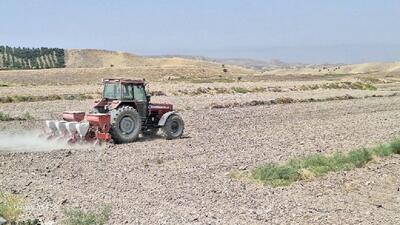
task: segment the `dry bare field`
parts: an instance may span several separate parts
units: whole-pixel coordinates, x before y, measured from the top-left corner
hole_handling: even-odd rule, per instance
[[[63,209],[73,207],[95,209],[105,204],[112,205],[111,224],[396,224],[400,223],[399,209],[400,167],[398,155],[375,160],[364,167],[349,171],[333,173],[307,181],[300,181],[284,187],[273,187],[250,180],[231,176],[232,171],[249,171],[264,163],[282,163],[294,158],[316,153],[327,154],[337,151],[344,152],[389,141],[399,135],[400,109],[399,83],[393,78],[383,77],[371,80],[361,79],[357,76],[335,77],[304,77],[295,81],[286,77],[260,79],[260,74],[250,70],[227,66],[229,73],[224,73],[219,66],[203,68],[176,67],[148,68],[141,67],[123,68],[72,68],[35,71],[0,71],[0,83],[6,83],[5,87],[0,87],[0,96],[32,95],[37,96],[72,94],[100,94],[100,78],[111,76],[145,78],[150,81],[149,89],[160,96],[152,96],[153,102],[170,102],[182,114],[186,125],[184,138],[168,141],[160,136],[153,138],[141,138],[138,142],[119,145],[109,144],[104,148],[55,149],[51,151],[25,152],[5,152],[0,150],[0,190],[23,196],[26,200],[26,209],[23,217],[34,217],[50,222],[60,222]],[[89,110],[92,99],[74,100],[30,101],[0,103],[0,111],[16,118],[28,112],[32,117],[28,120],[0,121],[1,134],[16,134],[29,130],[43,129],[45,119],[59,118],[63,110]]]

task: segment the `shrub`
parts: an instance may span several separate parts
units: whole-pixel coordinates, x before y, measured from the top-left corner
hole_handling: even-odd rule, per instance
[[[233,87],[232,90],[237,93],[242,93],[242,94],[251,92],[249,89],[240,87]]]
[[[19,119],[22,120],[32,120],[35,118],[28,112],[26,112],[23,114],[22,115]]]
[[[400,139],[396,140],[395,140],[390,143],[390,148],[389,148],[392,152],[396,154],[400,154]]]
[[[16,221],[23,211],[23,202],[24,202],[22,198],[12,194],[8,193],[1,193],[0,191],[0,216],[7,220],[11,222]]]
[[[14,120],[8,115],[10,114],[5,113],[0,111],[0,121],[9,121]]]

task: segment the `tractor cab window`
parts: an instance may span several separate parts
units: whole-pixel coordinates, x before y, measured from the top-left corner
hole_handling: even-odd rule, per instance
[[[120,83],[105,83],[104,86],[103,97],[107,99],[120,99]]]
[[[122,84],[122,93],[123,99],[125,99],[132,100],[133,98],[133,96],[132,85],[128,84],[124,84],[123,86]]]
[[[134,99],[137,101],[147,101],[146,98],[146,94],[144,88],[144,86],[139,85],[135,85],[134,87],[133,85]]]

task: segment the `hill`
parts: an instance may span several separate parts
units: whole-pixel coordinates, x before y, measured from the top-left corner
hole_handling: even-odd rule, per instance
[[[204,58],[186,58],[179,56],[156,56],[152,57],[138,56],[130,53],[113,51],[92,49],[67,49],[65,54],[66,66],[68,68],[108,68],[113,67],[117,68],[136,67],[175,67],[179,66],[192,67],[217,67],[221,68],[223,63],[204,60]]]
[[[198,60],[223,64],[228,65],[234,65],[250,69],[259,70],[263,71],[268,70],[282,68],[290,68],[296,66],[304,66],[307,64],[293,63],[287,63],[277,59],[265,60],[260,59],[242,58],[214,58],[201,56],[183,55],[164,55],[160,56],[152,56],[158,58],[162,57],[167,58],[173,58],[175,57],[187,59]]]
[[[147,57],[139,56],[127,53],[103,50],[87,49],[65,49],[65,64],[66,68],[57,68],[42,70],[12,70],[0,71],[0,80],[5,83],[18,83],[39,85],[40,84],[74,84],[91,83],[99,81],[103,78],[144,78],[149,81],[158,81],[163,80],[197,82],[223,82],[227,81],[232,82],[240,78],[250,75],[254,75],[256,71],[238,66],[234,65],[222,65],[221,63],[209,62],[197,59],[188,59],[177,57]]]

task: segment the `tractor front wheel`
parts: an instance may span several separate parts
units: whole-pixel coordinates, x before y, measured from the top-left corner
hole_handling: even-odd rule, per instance
[[[168,140],[178,138],[182,136],[184,129],[184,123],[182,119],[179,115],[175,114],[174,114],[170,116],[169,116],[163,128],[163,131],[165,135]]]
[[[141,119],[138,113],[135,108],[128,106],[122,106],[112,113],[113,115],[111,126],[110,133],[115,143],[127,143],[135,141],[138,137],[141,130]]]

